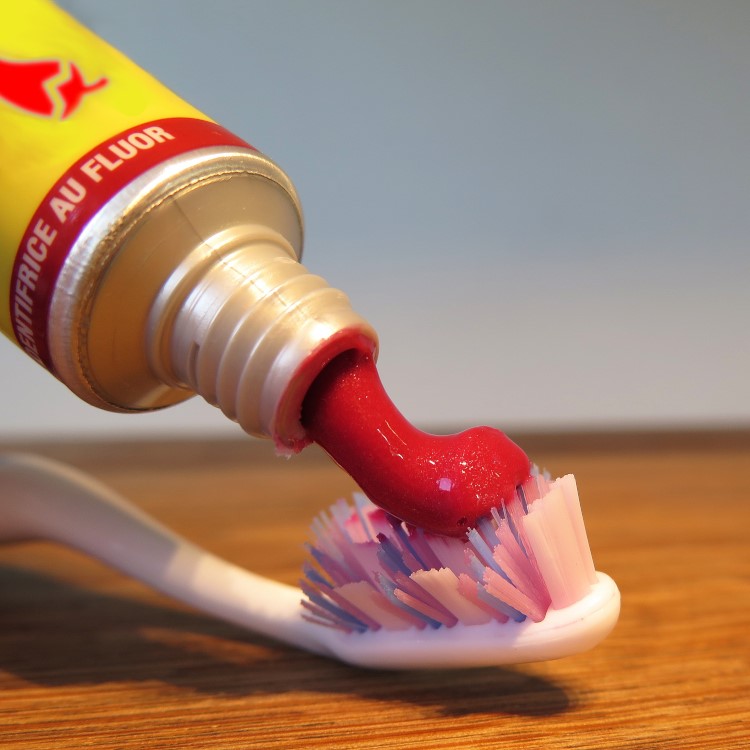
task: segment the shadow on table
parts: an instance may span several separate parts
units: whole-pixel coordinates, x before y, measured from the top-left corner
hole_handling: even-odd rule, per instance
[[[297,690],[314,691],[331,695],[353,695],[386,702],[396,701],[436,709],[444,716],[468,716],[479,713],[537,716],[555,715],[571,708],[571,699],[562,685],[519,669],[501,668],[397,672],[364,670],[301,652],[192,611],[88,590],[24,568],[0,564],[0,670],[36,685],[102,684],[114,681],[160,681],[170,685],[219,696],[285,693]]]

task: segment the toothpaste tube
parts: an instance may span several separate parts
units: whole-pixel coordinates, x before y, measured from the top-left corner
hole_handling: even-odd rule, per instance
[[[296,451],[308,441],[298,415],[308,385],[327,362],[349,348],[375,353],[378,339],[369,324],[353,311],[346,297],[300,265],[303,231],[300,203],[290,179],[274,162],[187,103],[47,0],[26,0],[4,9],[0,37],[0,317],[2,331],[85,401],[113,411],[137,411],[166,407],[197,393],[219,407],[251,434],[273,438],[281,451]]]

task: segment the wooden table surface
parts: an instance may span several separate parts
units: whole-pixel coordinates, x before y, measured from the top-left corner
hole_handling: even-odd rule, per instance
[[[357,669],[279,645],[181,606],[81,555],[50,544],[30,543],[0,547],[0,747],[4,750],[54,748],[400,748],[697,748],[749,748],[750,740],[750,432],[720,432],[512,436],[554,474],[576,473],[595,562],[619,583],[624,601],[620,621],[612,635],[592,652],[554,662],[491,669],[395,673]],[[242,440],[226,442],[22,445],[89,471],[186,536],[243,567],[295,584],[311,517],[353,487],[349,479],[313,448],[289,461],[276,458],[268,444]]]

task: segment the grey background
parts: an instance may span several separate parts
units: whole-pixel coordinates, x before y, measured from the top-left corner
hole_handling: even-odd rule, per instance
[[[509,428],[745,424],[750,420],[748,323],[750,262],[750,3],[745,0],[541,0],[361,2],[340,0],[296,1],[65,0],[59,3],[210,115],[273,157],[290,173],[300,191],[307,220],[306,265],[344,290],[381,333],[380,371],[391,395],[407,417],[426,427],[484,422]],[[220,413],[197,400],[159,414],[136,417],[104,414],[80,402],[5,340],[0,342],[1,436],[212,434],[238,431]]]

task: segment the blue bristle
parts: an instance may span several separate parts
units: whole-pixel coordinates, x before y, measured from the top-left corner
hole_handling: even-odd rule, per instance
[[[430,628],[437,629],[441,627],[442,623],[413,608],[402,601],[395,596],[395,592],[398,587],[391,581],[384,576],[378,575],[378,582],[384,594],[390,602],[426,623]]]
[[[468,560],[472,576],[475,580],[482,581],[486,567],[486,566],[473,551],[468,554]]]
[[[404,549],[410,553],[417,562],[421,569],[424,570],[428,569],[428,566],[418,553],[410,541],[408,533],[400,522],[394,529]],[[409,572],[414,572],[413,570]]]
[[[525,615],[488,592],[480,585],[477,590],[478,595],[480,599],[502,613],[506,615],[511,619],[517,622],[521,622],[527,619]]]
[[[360,632],[364,632],[369,629],[367,625],[323,596],[319,594],[304,581],[300,581],[300,586],[307,597],[315,604],[322,609],[330,613],[343,622],[344,622]]]
[[[507,516],[507,511],[505,502],[500,504],[501,505],[496,506],[491,509],[491,513],[495,519],[498,524],[502,522]]]
[[[442,563],[430,545],[427,538],[428,536],[424,529],[419,527],[414,527],[412,533],[422,549],[422,553],[419,558],[422,562],[425,570],[442,567]],[[425,554],[431,558],[425,560]]]
[[[404,562],[401,553],[391,540],[387,538],[384,534],[378,534],[378,541],[381,543],[377,553],[378,558],[385,568],[399,571],[409,576],[412,572]]]
[[[348,632],[354,631],[359,632],[365,632],[344,622],[338,617],[322,609],[308,598],[302,600],[302,605],[305,611],[302,615],[304,619],[323,625],[333,626]]]
[[[524,545],[521,537],[516,525],[513,520],[511,514],[508,514],[506,520],[508,527],[515,539],[520,548],[523,552],[526,557],[528,557],[528,553]],[[525,514],[527,514],[525,508],[524,510]]]
[[[500,542],[496,534],[495,528],[490,517],[483,517],[478,519],[476,529],[489,547],[494,546]]]
[[[526,498],[525,492],[522,485],[516,487],[517,496],[521,502],[524,514],[528,514],[528,504]]]
[[[307,562],[303,564],[303,572],[306,578],[312,583],[323,586],[326,588],[332,588],[333,586],[331,582],[321,574],[318,570],[308,563]]]
[[[503,577],[510,583],[512,583],[510,579],[505,573],[494,558],[491,549],[476,529],[471,529],[468,534],[467,537],[477,555],[484,564],[484,567],[489,567]]]
[[[353,576],[349,566],[325,552],[311,545],[306,546],[310,554],[314,559],[331,577],[335,582],[351,580]]]

